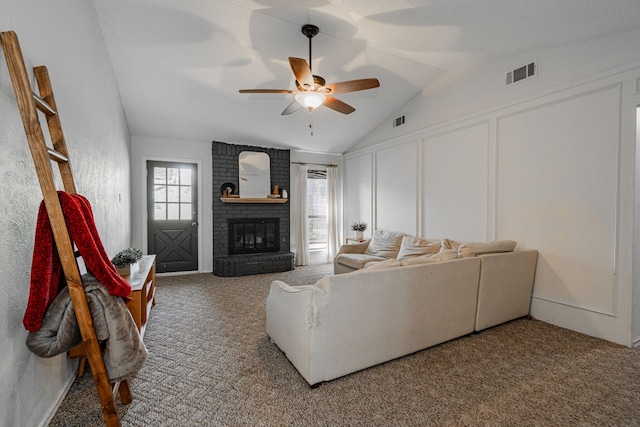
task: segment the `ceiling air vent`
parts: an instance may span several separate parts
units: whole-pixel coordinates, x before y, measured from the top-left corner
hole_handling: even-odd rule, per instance
[[[535,61],[534,61],[507,72],[506,75],[506,84],[507,86],[535,76],[537,72],[537,65]]]
[[[394,128],[402,125],[405,123],[405,115],[403,115],[394,119],[393,120],[393,126]]]

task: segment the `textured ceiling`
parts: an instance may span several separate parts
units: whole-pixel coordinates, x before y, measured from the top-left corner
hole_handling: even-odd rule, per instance
[[[113,67],[131,132],[135,135],[204,142],[217,141],[342,154],[423,89],[434,83],[447,72],[522,53],[622,33],[640,28],[640,0],[634,0],[200,0],[180,1],[162,0],[93,0]],[[308,40],[300,31],[302,24],[316,24],[321,31],[313,40],[312,70],[330,83],[377,76],[382,87],[366,91],[342,94],[335,97],[357,108],[347,116],[321,106],[310,115],[304,108],[287,117],[279,114],[294,99],[292,94],[239,94],[238,89],[296,89],[288,61],[290,56],[308,59]],[[313,122],[313,137],[308,127]]]

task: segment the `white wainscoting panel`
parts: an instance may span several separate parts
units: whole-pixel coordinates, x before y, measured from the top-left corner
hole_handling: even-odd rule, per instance
[[[520,245],[540,250],[533,297],[608,315],[615,315],[618,180],[620,88],[614,85],[538,106],[499,118],[497,126],[497,238],[517,240]]]
[[[413,235],[417,235],[417,143],[413,142],[381,150],[376,153],[376,225],[378,229],[404,232]]]
[[[369,153],[361,156],[345,159],[344,166],[344,188],[346,197],[344,201],[345,211],[344,209],[345,233],[345,237],[355,236],[355,232],[351,231],[349,227],[353,222],[365,222],[369,225],[369,229],[365,232],[365,236],[369,236],[373,227],[372,206],[372,154]]]
[[[429,238],[450,238],[462,241],[487,241],[488,189],[488,167],[489,125],[487,121],[478,124],[453,130],[444,134],[425,138],[422,143],[422,187],[423,191],[422,222],[422,234]]]

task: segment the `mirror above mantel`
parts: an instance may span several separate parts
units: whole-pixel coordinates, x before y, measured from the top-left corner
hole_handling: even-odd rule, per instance
[[[269,155],[263,152],[243,151],[238,155],[239,177],[239,194],[234,197],[222,197],[221,201],[225,203],[285,203],[289,200],[281,197],[280,194],[274,195],[271,194],[270,159]]]
[[[240,198],[267,198],[271,191],[270,162],[269,155],[263,152],[243,151],[238,155],[239,171],[239,194]]]

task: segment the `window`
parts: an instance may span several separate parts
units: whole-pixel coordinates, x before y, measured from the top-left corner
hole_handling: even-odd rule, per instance
[[[307,216],[309,233],[309,245],[310,259],[312,263],[321,263],[326,262],[327,254],[327,235],[328,231],[327,216],[327,182],[326,171],[320,170],[308,170],[307,175],[307,198],[308,212]]]
[[[153,178],[154,192],[153,199],[154,207],[153,214],[155,220],[192,220],[192,170],[174,167],[163,167],[153,166]]]

